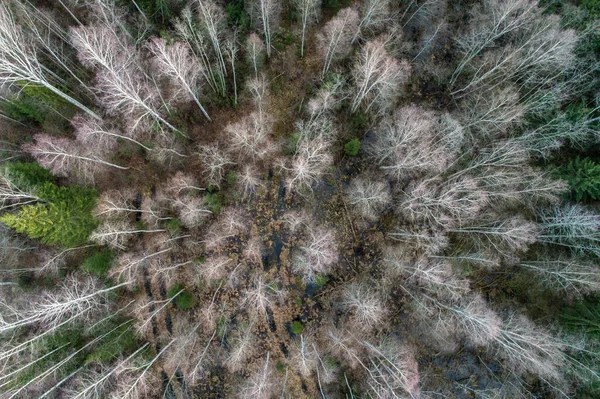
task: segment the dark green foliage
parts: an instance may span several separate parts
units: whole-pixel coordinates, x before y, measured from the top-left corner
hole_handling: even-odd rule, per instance
[[[327,10],[333,13],[335,13],[341,9],[349,5],[350,4],[350,0],[323,0],[322,6],[324,10]]]
[[[356,131],[360,131],[364,130],[367,126],[368,121],[367,118],[366,114],[365,114],[361,112],[356,112],[358,113],[353,114],[351,120],[351,124],[352,128]]]
[[[177,308],[181,310],[186,310],[192,308],[196,305],[196,301],[192,294],[183,288],[182,284],[176,284],[169,289],[168,293],[168,297],[171,298],[177,296],[174,301]]]
[[[74,113],[73,106],[51,91],[44,87],[30,84],[22,84],[22,87],[17,96],[10,97],[8,101],[3,102],[2,107],[4,113],[9,117],[23,123],[43,124],[50,116],[55,116],[57,112],[68,117]]]
[[[293,322],[290,329],[293,334],[298,335],[302,333],[304,327],[303,324],[299,321],[293,321]]]
[[[237,175],[234,171],[231,171],[227,173],[226,178],[226,183],[231,186],[235,185],[237,181],[238,180]]]
[[[13,380],[16,387],[20,387],[28,383],[31,379],[47,370],[50,367],[63,360],[86,343],[82,328],[70,328],[68,329],[62,329],[41,339],[35,350],[40,360],[20,372],[18,377]],[[66,374],[76,369],[78,364],[82,363],[84,359],[84,353],[80,353],[64,364],[60,369],[61,373]]]
[[[578,156],[572,160],[565,166],[558,169],[558,176],[566,181],[569,185],[572,198],[578,201],[596,200],[600,199],[600,164],[594,162],[589,158],[582,159]]]
[[[356,156],[358,153],[360,149],[361,144],[359,139],[355,138],[345,144],[344,149],[344,151],[347,155],[352,156]]]
[[[177,235],[181,230],[181,228],[182,224],[180,220],[176,218],[171,218],[164,224],[171,235]]]
[[[74,247],[86,242],[92,231],[97,227],[98,223],[91,213],[96,203],[97,191],[79,186],[58,186],[52,183],[47,182],[36,188],[36,194],[45,201],[43,202],[22,207],[15,213],[6,213],[0,217],[0,221],[13,228],[18,232],[27,234],[29,237],[41,239],[44,244],[60,244],[66,247]]]
[[[287,155],[291,155],[295,153],[297,149],[297,146],[301,136],[299,132],[294,132],[286,139],[284,151]]]
[[[583,377],[582,382],[577,388],[576,397],[583,399],[596,399],[600,393],[600,382],[595,378],[586,378],[591,371],[597,374],[600,373],[600,367],[594,354],[598,353],[600,345],[600,302],[591,299],[565,308],[562,313],[562,323],[568,331],[578,334],[585,333],[586,341],[586,351],[576,351],[571,360],[575,366],[573,371]]]
[[[86,362],[109,362],[121,356],[134,352],[140,345],[138,338],[132,330],[130,324],[120,327],[106,336],[98,346],[86,357]]]
[[[590,14],[592,16],[595,18],[599,18],[600,16],[600,0],[580,0],[579,2],[580,6],[587,10]]]
[[[225,8],[225,11],[227,15],[228,24],[242,29],[243,30],[247,30],[250,26],[250,16],[246,11],[244,5],[244,0],[233,0],[229,1]]]
[[[320,275],[319,274],[315,276],[315,283],[318,287],[322,287],[328,283],[329,279],[327,276]]]
[[[10,162],[4,165],[6,176],[20,188],[25,190],[32,189],[45,183],[50,183],[54,182],[54,178],[47,169],[42,168],[38,163],[32,162]]]
[[[95,275],[99,276],[103,276],[107,273],[111,266],[114,256],[110,249],[107,248],[102,250],[87,258],[81,265],[81,269],[89,272]]]
[[[211,192],[209,191],[204,197],[205,202],[209,210],[214,214],[219,214],[224,204],[225,197],[218,192]]]
[[[563,312],[562,319],[565,326],[572,330],[579,331],[584,331],[590,338],[593,337],[595,339],[600,340],[600,302],[594,303],[590,301],[586,301],[567,308]]]

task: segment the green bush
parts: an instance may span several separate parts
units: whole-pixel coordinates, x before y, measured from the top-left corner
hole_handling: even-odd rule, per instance
[[[559,169],[559,177],[565,180],[569,184],[572,198],[577,201],[596,200],[600,199],[600,164],[594,162],[589,158],[582,159],[578,156],[567,165]]]
[[[238,179],[237,174],[233,171],[231,171],[227,173],[226,178],[226,183],[231,186],[235,185],[236,184]]]
[[[360,149],[361,145],[360,140],[356,138],[352,139],[352,140],[345,144],[344,149],[345,153],[350,156],[356,156],[358,153]]]
[[[174,236],[178,234],[181,230],[181,228],[182,224],[180,220],[176,218],[172,218],[167,221],[165,225],[170,234]]]
[[[177,308],[181,310],[186,310],[192,308],[196,305],[195,299],[191,293],[184,289],[181,284],[177,284],[172,286],[168,293],[168,297],[171,298],[177,296],[174,301]],[[180,291],[184,291],[180,293]]]
[[[326,285],[329,280],[330,279],[326,276],[322,276],[324,275],[317,274],[315,277],[315,283],[318,287],[322,287]]]
[[[298,335],[302,333],[304,327],[303,324],[299,321],[293,321],[293,322],[290,329],[293,334]]]
[[[208,192],[204,197],[205,202],[209,210],[215,214],[219,214],[224,204],[225,197],[221,194],[217,192]]]
[[[81,265],[81,269],[89,272],[98,276],[103,276],[107,273],[111,266],[112,262],[114,258],[112,251],[107,248],[102,250],[87,258]]]

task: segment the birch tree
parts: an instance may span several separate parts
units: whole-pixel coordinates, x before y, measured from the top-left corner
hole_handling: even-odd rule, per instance
[[[588,254],[600,256],[600,216],[581,205],[577,204],[569,204],[561,207],[557,205],[549,210],[539,212],[539,222],[541,230],[537,237],[538,240],[544,243],[560,246],[565,248],[576,254]]]
[[[278,27],[281,15],[281,3],[276,0],[252,0],[250,4],[250,13],[252,16],[255,26],[263,32],[265,43],[267,57],[271,57],[272,41],[272,31]]]
[[[305,38],[308,27],[313,24],[318,22],[321,6],[321,0],[295,0],[294,5],[299,15],[300,22],[301,26],[301,57],[304,57]]]
[[[329,70],[333,62],[337,60],[342,59],[349,55],[352,48],[352,42],[353,36],[358,27],[359,21],[358,12],[352,8],[346,8],[341,10],[324,26],[323,30],[318,36],[318,44],[324,63],[321,76],[324,77]]]
[[[354,178],[346,190],[349,201],[358,211],[361,216],[367,220],[373,222],[377,220],[382,212],[391,202],[391,194],[388,182],[375,180],[367,176]]]
[[[597,266],[588,260],[564,256],[553,257],[546,255],[538,259],[519,262],[519,266],[532,273],[536,276],[536,280],[546,287],[550,289],[558,291],[570,298],[581,299],[600,290],[600,276],[597,269]]]
[[[252,64],[254,70],[255,78],[258,79],[258,70],[263,66],[265,59],[265,44],[256,33],[252,32],[248,36],[246,43],[246,55],[247,61]]]
[[[57,76],[41,63],[36,47],[26,36],[21,27],[15,22],[15,17],[10,10],[7,3],[3,2],[0,7],[0,83],[9,85],[26,83],[43,87],[92,117],[101,119],[95,112],[59,88],[55,81]]]
[[[365,147],[366,152],[370,155],[384,172],[391,177],[398,180],[425,172],[442,170],[448,162],[448,153],[436,139],[436,119],[433,113],[413,105],[397,109],[392,118],[383,121],[378,133],[376,140]]]
[[[86,148],[74,141],[64,138],[56,138],[43,134],[34,135],[35,143],[24,145],[24,150],[30,153],[38,162],[42,166],[58,176],[68,176],[73,175],[78,178],[88,182],[92,182],[96,173],[103,166],[121,170],[125,170],[129,168],[121,166],[103,160],[97,153],[97,149],[93,148]]]
[[[192,99],[207,119],[211,120],[207,112],[199,99],[199,87],[202,71],[202,67],[192,53],[188,43],[176,42],[167,46],[165,39],[159,38],[153,38],[146,44],[149,51],[153,56],[153,65],[159,76],[166,77],[177,90],[171,96],[178,101]]]
[[[368,33],[373,34],[381,31],[390,23],[394,20],[394,14],[390,6],[390,0],[367,0],[363,2],[361,13],[362,17],[359,24],[356,32],[353,38],[353,42],[357,40],[359,37],[363,37]]]
[[[356,87],[356,91],[352,103],[351,112],[355,113],[362,104],[366,113],[373,109],[376,114],[392,107],[401,88],[408,80],[411,67],[407,62],[400,62],[386,52],[386,39],[381,37],[363,45],[362,49],[353,69],[353,75]]]
[[[155,85],[149,83],[144,73],[139,66],[136,51],[125,43],[117,34],[113,28],[107,25],[98,26],[82,26],[71,28],[71,42],[76,49],[78,58],[85,66],[92,67],[98,70],[96,77],[96,89],[103,101],[103,106],[112,114],[120,114],[128,119],[132,131],[138,129],[143,122],[154,121],[174,131],[179,131],[161,115],[159,94]]]

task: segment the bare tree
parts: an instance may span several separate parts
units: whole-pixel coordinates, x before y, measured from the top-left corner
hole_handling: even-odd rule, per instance
[[[48,169],[54,174],[58,176],[68,176],[73,175],[81,180],[88,182],[93,182],[94,176],[100,169],[101,167],[106,166],[121,170],[125,170],[129,168],[121,166],[105,161],[97,155],[99,149],[91,148],[87,148],[74,141],[64,138],[56,138],[43,134],[34,135],[35,143],[26,144],[23,148],[33,156],[44,168]]]
[[[342,101],[348,97],[347,91],[344,87],[345,83],[344,78],[340,75],[335,75],[331,82],[326,82],[319,90],[314,97],[310,99],[307,105],[307,111],[310,117],[310,122],[320,120],[318,121],[328,120],[331,113],[339,109],[342,105]]]
[[[166,191],[174,196],[180,196],[183,192],[183,194],[187,194],[192,193],[198,191],[203,191],[206,189],[197,185],[199,184],[194,176],[190,174],[186,174],[183,172],[179,171],[169,180],[166,189]]]
[[[449,227],[461,225],[470,220],[475,219],[488,203],[488,197],[485,191],[480,188],[476,179],[466,176],[446,182],[434,178],[411,182],[405,193],[405,198],[398,207],[398,211],[405,215],[412,221],[426,221],[434,225]]]
[[[463,278],[456,276],[449,262],[432,259],[426,256],[420,256],[417,258],[407,257],[398,251],[397,248],[391,247],[386,250],[383,262],[390,272],[391,276],[398,275],[402,276],[408,284],[408,287],[417,288],[433,295],[439,298],[444,298],[450,300],[457,300],[469,293],[469,282]]]
[[[135,193],[131,190],[125,190],[121,189],[119,190],[108,190],[103,192],[98,199],[96,207],[94,211],[94,215],[103,219],[125,217],[129,214],[137,213],[143,211],[135,206],[134,201]]]
[[[246,51],[247,61],[251,63],[254,69],[255,74],[255,78],[258,79],[258,70],[263,66],[265,59],[265,45],[258,35],[252,31],[248,36],[246,44]]]
[[[29,40],[24,34],[21,27],[16,24],[14,16],[10,10],[7,3],[1,3],[0,9],[0,83],[4,84],[27,83],[42,86],[58,96],[96,119],[101,119],[97,114],[77,100],[57,87],[59,85],[53,82],[57,76],[41,63],[37,52],[36,45]]]
[[[132,228],[126,221],[107,221],[102,223],[100,227],[90,235],[90,240],[102,245],[107,245],[113,248],[126,249],[126,245],[132,236],[139,233],[143,233],[164,232],[164,229],[153,229],[149,230]]]
[[[376,221],[382,212],[392,201],[389,184],[384,181],[378,181],[368,176],[359,176],[351,181],[347,189],[345,190],[351,204],[355,206],[361,216],[365,219],[372,222]]]
[[[598,272],[597,267],[594,263],[587,260],[563,256],[554,257],[546,255],[540,259],[520,262],[518,266],[522,267],[536,275],[536,281],[551,289],[559,291],[563,294],[571,298],[580,299],[587,295],[600,291],[600,276]]]
[[[238,122],[230,124],[225,127],[225,131],[229,138],[230,146],[233,151],[239,152],[242,158],[249,157],[254,162],[261,160],[275,152],[277,147],[271,140],[270,135],[272,130],[273,122],[269,116],[258,112],[253,112]]]
[[[487,2],[479,8],[474,9],[475,19],[474,25],[468,32],[458,39],[458,45],[463,56],[453,75],[450,83],[454,84],[463,72],[483,50],[491,46],[496,41],[504,36],[509,34],[529,25],[534,15],[536,3],[529,0],[520,0],[500,1],[492,0]],[[481,29],[482,25],[486,28]]]
[[[259,370],[253,373],[245,383],[245,387],[241,389],[238,397],[242,399],[268,399],[272,397],[275,386],[269,365],[270,352],[267,352],[267,354],[264,366]]]
[[[505,318],[500,335],[491,343],[491,348],[504,358],[504,365],[513,371],[523,374],[531,374],[539,376],[547,380],[559,381],[561,377],[560,368],[564,365],[565,357],[563,350],[565,344],[544,330],[536,327],[533,323],[524,316],[513,314]]]
[[[299,340],[295,340],[294,344],[290,349],[291,354],[290,355],[292,364],[295,370],[301,375],[306,378],[311,376],[316,370],[319,361],[317,352],[312,344],[313,338],[305,334],[300,334]]]
[[[197,0],[192,4],[185,7],[181,13],[181,17],[175,24],[175,29],[181,38],[190,43],[198,59],[202,65],[202,71],[209,86],[218,94],[222,96],[226,96],[226,81],[227,71],[225,61],[225,40],[226,26],[225,13],[221,6],[211,0]]]
[[[214,145],[199,147],[198,155],[204,164],[205,165],[207,177],[206,176],[207,184],[219,187],[225,176],[225,170],[230,165],[234,165],[227,154]]]
[[[342,299],[341,304],[348,309],[352,314],[351,319],[359,330],[369,331],[380,326],[384,323],[387,313],[385,302],[376,291],[370,288],[364,283],[354,283],[347,286],[343,287]]]
[[[132,142],[147,151],[151,151],[150,148],[138,141],[126,135],[120,134],[114,129],[106,129],[99,120],[78,114],[73,117],[71,121],[75,131],[76,140],[87,147],[96,149],[103,153],[110,153],[117,145],[117,140],[120,139]]]
[[[410,398],[419,396],[419,378],[418,365],[413,350],[409,347],[400,343],[396,340],[389,337],[376,346],[364,340],[359,340],[360,344],[367,349],[367,357],[368,361],[360,362],[361,366],[366,370],[367,374],[366,383],[369,393],[378,398],[388,398],[399,399],[408,394]]]
[[[173,131],[179,131],[159,113],[160,102],[157,87],[148,82],[144,73],[140,68],[138,64],[136,51],[121,40],[112,27],[104,25],[102,26],[82,26],[71,29],[71,42],[76,49],[79,60],[86,66],[98,68],[96,88],[102,98],[104,107],[112,114],[120,114],[124,116],[130,121],[132,130],[137,129],[139,125],[149,119],[166,126]]]
[[[232,263],[232,259],[228,258],[224,256],[211,256],[203,262],[196,262],[196,268],[198,271],[198,275],[201,279],[212,280],[217,280],[226,277],[229,267]]]
[[[199,99],[199,83],[202,72],[202,67],[198,61],[191,52],[189,43],[176,42],[167,46],[165,39],[159,38],[152,38],[146,45],[148,49],[153,56],[153,65],[159,76],[163,76],[170,80],[174,87],[178,89],[172,96],[179,101],[192,98],[207,120],[211,120],[207,112]]]
[[[184,226],[188,228],[195,228],[200,226],[212,212],[206,206],[202,197],[188,195],[181,197],[174,202],[174,206],[179,213],[179,218]]]
[[[306,188],[312,192],[312,187],[318,183],[320,179],[327,171],[333,162],[333,158],[329,151],[330,149],[330,142],[322,138],[317,138],[312,140],[307,139],[303,140],[301,139],[290,166],[281,166],[290,174],[285,183],[290,189],[298,191],[301,189]]]
[[[460,117],[463,123],[464,128],[469,129],[475,141],[481,141],[486,142],[499,136],[506,133],[509,128],[521,122],[525,112],[525,106],[519,104],[519,94],[515,89],[509,86],[505,88],[499,89],[489,92],[478,92],[470,96],[462,103]]]
[[[438,140],[436,119],[433,113],[413,105],[397,109],[392,119],[384,121],[378,132],[377,139],[364,147],[367,153],[372,156],[382,170],[391,177],[400,180],[407,177],[429,171],[440,171],[449,163],[448,153],[443,146],[443,142]]]
[[[310,282],[314,281],[316,273],[327,274],[331,271],[331,266],[337,261],[339,256],[334,235],[332,231],[321,228],[309,228],[307,232],[308,236],[300,247],[300,255],[297,256],[294,262],[294,269],[301,273],[305,281]]]
[[[0,333],[3,334],[21,327],[38,324],[51,331],[63,325],[66,320],[70,322],[76,319],[89,320],[93,313],[103,309],[107,309],[107,299],[106,294],[128,284],[123,283],[107,288],[101,288],[98,281],[90,277],[81,280],[76,276],[70,275],[63,283],[57,292],[46,292],[34,303],[30,303],[30,309],[23,312],[14,313],[12,317],[3,317],[0,321]]]
[[[255,192],[257,188],[265,186],[264,185],[261,180],[259,170],[253,165],[245,165],[243,169],[238,173],[238,184],[241,188],[244,196],[248,196]]]
[[[539,233],[539,229],[537,224],[528,221],[520,216],[515,216],[504,220],[496,216],[492,216],[490,221],[481,220],[481,223],[475,223],[451,229],[449,231],[457,233],[474,235],[479,238],[485,243],[491,245],[491,248],[507,258],[511,258],[513,253],[521,251],[526,251],[530,244],[534,243]]]
[[[263,33],[265,40],[267,58],[271,56],[272,40],[272,30],[276,29],[279,24],[281,15],[281,3],[276,0],[252,0],[250,4],[250,13],[258,30],[259,28]]]
[[[600,216],[578,204],[571,204],[561,207],[556,206],[548,211],[542,211],[539,216],[541,231],[537,238],[541,242],[565,247],[576,254],[591,254],[600,257]]]
[[[352,48],[352,41],[354,33],[358,30],[359,16],[357,11],[352,8],[346,8],[339,11],[336,16],[331,19],[325,26],[322,33],[318,35],[318,44],[324,60],[324,65],[322,71],[322,78],[328,72],[333,61],[345,58],[350,52]]]
[[[118,281],[128,282],[134,286],[142,284],[144,277],[144,269],[148,269],[154,259],[159,259],[174,249],[171,246],[153,251],[144,251],[139,253],[131,252],[125,253],[118,258],[115,267],[111,268],[110,272],[110,276],[114,278]]]
[[[275,288],[266,282],[262,275],[257,275],[252,278],[249,288],[244,292],[244,300],[243,302],[254,317],[266,319],[267,313],[267,309],[273,305],[272,297],[276,294]]]
[[[553,84],[556,76],[571,66],[573,61],[573,52],[577,37],[573,30],[560,30],[560,22],[558,16],[544,16],[541,9],[537,8],[535,3],[527,0],[514,0],[503,2],[493,0],[488,2],[480,17],[473,20],[473,33],[458,41],[460,46],[465,47],[465,55],[454,75],[454,82],[458,76],[484,49],[500,39],[512,38],[507,45],[494,51],[484,52],[480,62],[473,62],[474,73],[463,87],[453,91],[453,95],[463,95],[464,92],[484,86],[486,90],[492,89],[510,79],[519,79],[535,85]],[[488,25],[481,35],[479,22]],[[510,32],[517,33],[509,37]],[[490,16],[493,20],[490,27]]]
[[[0,168],[0,210],[7,210],[16,207],[43,201],[43,199],[36,195],[33,188],[21,188],[19,183],[14,177],[10,175],[5,167]]]
[[[234,372],[247,367],[247,361],[252,354],[254,347],[254,338],[252,329],[252,325],[247,325],[235,330],[232,337],[230,347],[230,352],[228,357],[225,362],[226,366],[230,372]]]
[[[411,68],[409,64],[405,62],[400,62],[389,54],[385,48],[387,38],[380,37],[364,44],[353,69],[353,75],[356,86],[356,91],[352,103],[351,112],[356,112],[362,104],[365,108],[365,112],[369,112],[373,108],[376,113],[384,111],[392,107],[401,88],[408,80]]]
[[[305,56],[304,55],[305,38],[306,32],[309,26],[317,22],[318,22],[321,6],[321,0],[295,0],[294,5],[299,15],[301,27],[301,57]]]
[[[358,28],[353,38],[354,42],[357,38],[362,37],[367,33],[373,34],[384,30],[387,25],[394,21],[395,16],[390,6],[390,0],[367,0],[363,2],[361,13],[362,17],[358,26]]]
[[[237,41],[237,32],[234,32],[234,36],[226,41],[225,46],[225,53],[226,57],[230,63],[231,68],[233,77],[234,91],[234,104],[237,105],[238,103],[238,96],[237,79],[236,74],[235,61],[237,60],[239,49]]]
[[[411,227],[410,228],[402,227],[395,229],[396,230],[387,234],[393,240],[404,244],[407,249],[410,248],[410,251],[418,250],[430,255],[438,254],[449,246],[449,241],[446,231],[439,229],[426,229],[422,227]]]

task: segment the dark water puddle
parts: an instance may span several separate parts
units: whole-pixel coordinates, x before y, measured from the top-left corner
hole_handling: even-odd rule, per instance
[[[268,306],[266,308],[266,316],[270,331],[272,332],[276,332],[276,326],[272,309]]]

